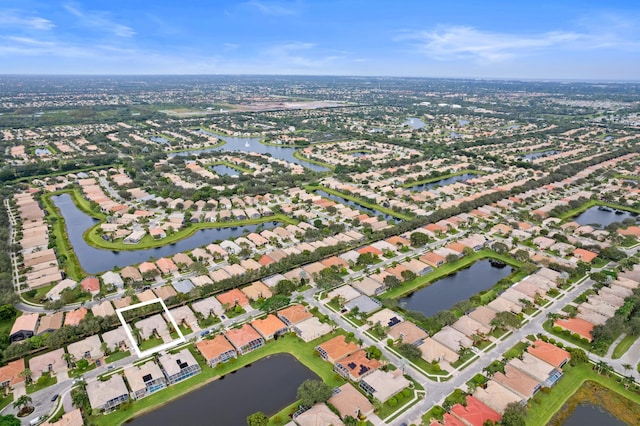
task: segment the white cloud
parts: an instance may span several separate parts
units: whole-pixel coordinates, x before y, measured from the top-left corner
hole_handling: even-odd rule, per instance
[[[422,31],[404,34],[396,38],[396,41],[412,40],[420,51],[439,60],[445,60],[465,58],[473,58],[483,61],[495,62],[521,55],[525,55],[535,50],[567,45],[586,41],[589,37],[585,34],[557,31],[531,35],[522,35],[482,31],[472,27],[460,26],[452,26],[448,27],[442,27],[432,31]]]
[[[53,22],[47,19],[37,16],[27,16],[15,10],[8,10],[0,10],[0,25],[5,26],[12,26],[36,30],[52,30],[55,26]]]
[[[297,3],[273,2],[260,1],[256,0],[253,0],[242,4],[246,7],[259,12],[265,15],[274,16],[286,16],[295,15],[299,13],[298,7]]]
[[[109,32],[116,36],[125,38],[132,37],[137,33],[130,27],[116,22],[108,18],[107,14],[102,12],[88,11],[82,11],[77,7],[70,5],[64,5],[63,7],[70,13],[78,18],[82,25],[95,29],[98,29]]]

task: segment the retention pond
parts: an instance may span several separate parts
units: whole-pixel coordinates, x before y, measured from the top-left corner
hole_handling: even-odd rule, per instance
[[[271,356],[214,381],[151,412],[126,423],[131,426],[178,425],[182,426],[201,425],[245,425],[247,416],[259,411],[271,416],[296,400],[297,387],[307,379],[319,379],[316,375],[292,356],[287,354],[280,354]]]
[[[399,305],[404,309],[423,313],[427,317],[433,316],[437,312],[450,309],[457,303],[492,287],[501,279],[511,274],[512,267],[485,259],[475,262],[469,267],[447,276],[436,281],[428,286],[418,290],[406,297],[399,299]]]

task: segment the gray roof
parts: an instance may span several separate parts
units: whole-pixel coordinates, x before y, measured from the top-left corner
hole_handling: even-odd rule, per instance
[[[187,293],[193,289],[194,287],[193,283],[189,280],[187,279],[183,279],[183,280],[173,283],[173,286],[177,292],[182,293]]]
[[[360,296],[355,298],[346,303],[345,303],[344,307],[349,310],[351,310],[356,307],[358,307],[360,312],[365,313],[369,313],[374,311],[380,308],[380,303],[373,299],[365,295]]]

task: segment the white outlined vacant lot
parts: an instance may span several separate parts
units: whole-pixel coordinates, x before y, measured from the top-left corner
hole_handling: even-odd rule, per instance
[[[126,307],[116,309],[116,313],[121,322],[126,333],[137,356],[140,358],[146,357],[160,351],[170,348],[186,341],[175,320],[164,303],[163,299],[157,298]],[[143,352],[141,352],[136,339],[133,335],[132,329],[123,316],[123,312],[124,312],[139,308],[156,303],[159,303],[162,307],[166,316],[177,333],[179,338],[147,350]]]

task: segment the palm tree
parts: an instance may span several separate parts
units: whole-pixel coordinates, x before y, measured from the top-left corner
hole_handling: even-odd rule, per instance
[[[30,369],[28,368],[24,368],[26,369],[21,372],[20,372],[19,376],[25,378],[26,383],[27,385],[31,383],[32,381],[32,373]]]
[[[625,363],[626,364],[622,364],[622,368],[623,367],[626,372],[627,370],[627,372],[633,368],[631,364]]]
[[[622,382],[625,388],[625,389],[629,389],[630,385],[632,385],[635,381],[634,377],[632,376],[626,376],[622,378]]]
[[[74,355],[66,352],[64,354],[63,352],[62,358],[66,361],[68,368],[72,368],[76,360]]]
[[[603,372],[607,369],[608,365],[606,362],[602,361],[598,361],[598,362],[594,367],[594,368],[599,374],[603,374]]]
[[[32,398],[27,395],[22,395],[16,399],[13,403],[13,408],[18,410],[18,412],[22,412],[24,410],[29,407],[29,406],[32,402]]]

